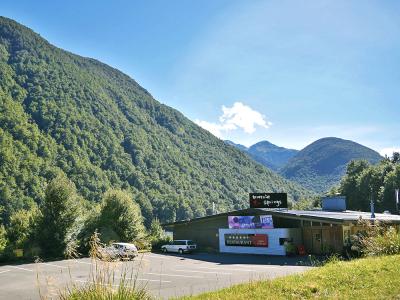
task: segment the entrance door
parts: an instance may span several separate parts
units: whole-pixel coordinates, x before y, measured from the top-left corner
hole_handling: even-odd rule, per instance
[[[313,249],[313,253],[316,254],[321,254],[322,246],[322,234],[321,229],[313,229],[312,232],[313,244],[312,242]]]

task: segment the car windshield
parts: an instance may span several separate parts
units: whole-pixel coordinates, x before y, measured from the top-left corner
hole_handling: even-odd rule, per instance
[[[187,242],[188,245],[194,245],[195,243],[193,241],[189,240]]]

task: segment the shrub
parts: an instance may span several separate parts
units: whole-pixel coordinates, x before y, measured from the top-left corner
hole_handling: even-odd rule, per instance
[[[351,250],[359,255],[366,256],[372,256],[387,255],[400,254],[400,235],[396,228],[392,226],[387,226],[384,224],[377,221],[373,223],[366,221],[359,221],[359,225],[364,228],[356,234],[351,237]]]

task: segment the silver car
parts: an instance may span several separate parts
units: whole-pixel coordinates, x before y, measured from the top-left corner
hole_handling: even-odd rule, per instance
[[[138,256],[138,252],[137,248],[134,244],[128,243],[122,243],[117,242],[119,243],[113,243],[109,246],[103,249],[102,257],[107,259],[110,260],[129,260],[133,259]]]

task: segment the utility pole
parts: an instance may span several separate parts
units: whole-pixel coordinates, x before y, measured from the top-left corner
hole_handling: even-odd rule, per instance
[[[396,209],[396,213],[399,214],[399,189],[395,189],[395,193]]]
[[[370,204],[371,208],[371,218],[374,219],[375,219],[375,215],[374,204],[373,194],[373,190],[371,188],[371,200]]]

